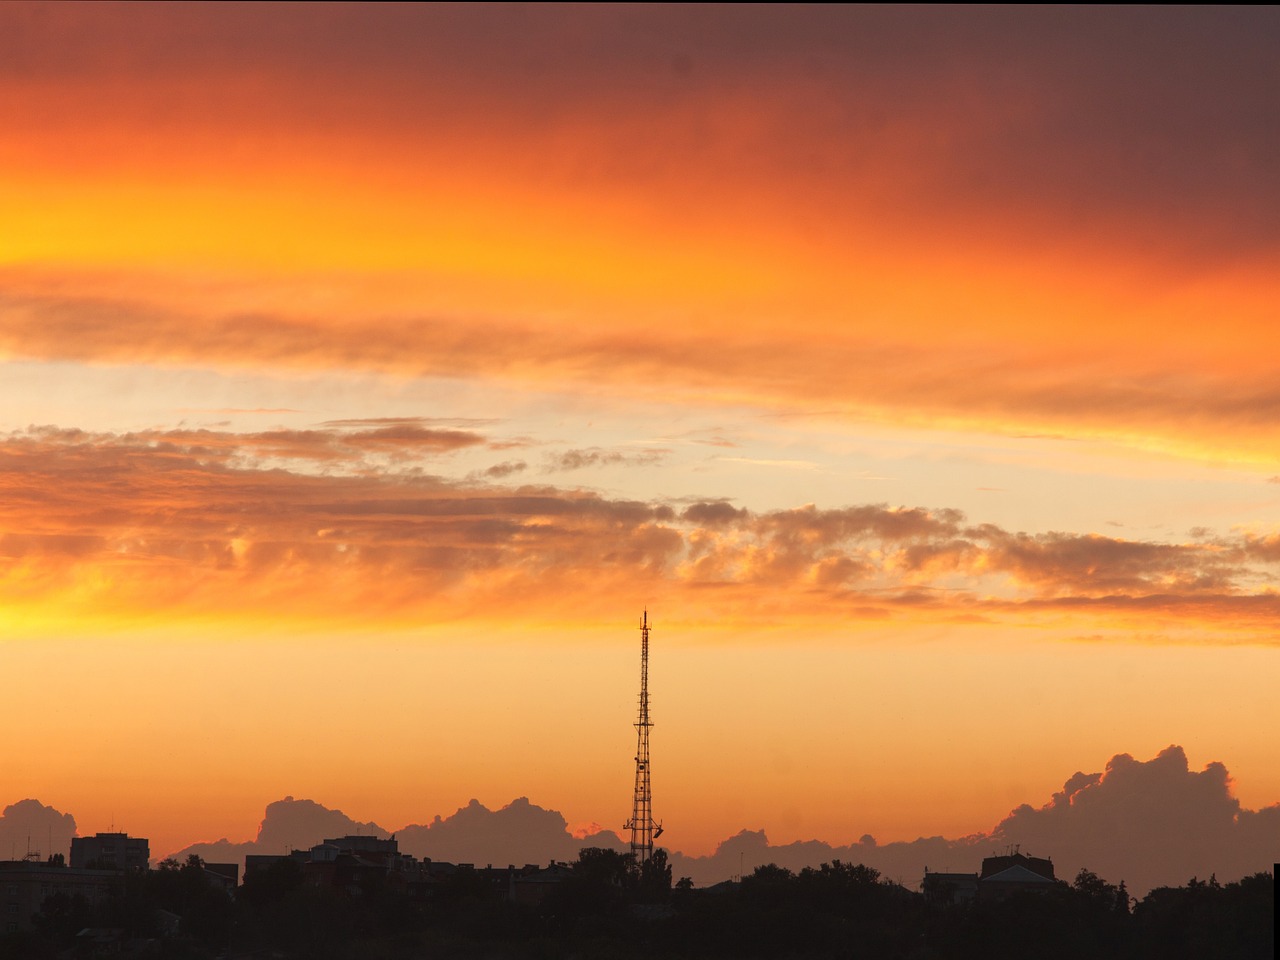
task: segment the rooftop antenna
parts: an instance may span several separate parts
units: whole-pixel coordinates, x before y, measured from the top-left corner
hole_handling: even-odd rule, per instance
[[[649,628],[646,609],[643,613],[641,627],[641,669],[638,720],[635,725],[637,732],[636,766],[632,816],[623,827],[630,832],[630,849],[637,869],[641,867],[652,857],[654,841],[663,831],[661,823],[655,824],[652,814],[649,750],[649,731],[652,725],[649,718],[649,702],[647,685],[649,649]]]

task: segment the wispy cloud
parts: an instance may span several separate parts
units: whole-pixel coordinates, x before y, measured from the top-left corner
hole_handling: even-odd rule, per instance
[[[353,418],[324,421],[321,426],[325,427],[342,428],[362,427],[384,429],[403,427],[444,427],[475,428],[493,425],[499,421],[492,418],[397,416]]]
[[[720,456],[714,459],[725,462],[740,463],[758,466],[775,467],[802,470],[814,470],[818,468],[818,464],[812,461],[799,459],[727,457]]]
[[[666,449],[647,449],[637,452],[626,452],[596,448],[575,449],[547,455],[544,468],[545,472],[566,472],[595,467],[613,466],[644,467],[655,466],[671,453]]]
[[[480,472],[482,476],[495,479],[504,479],[527,469],[527,463],[523,461],[504,461],[487,468]]]
[[[260,464],[268,460],[309,461],[331,465],[363,466],[370,455],[401,463],[430,458],[465,448],[485,445],[487,438],[474,432],[448,429],[430,429],[411,424],[399,424],[363,430],[321,429],[280,429],[248,433],[237,433],[212,429],[174,429],[131,432],[119,435],[119,442],[126,445],[152,448],[196,457],[205,462],[221,462],[246,466]],[[43,431],[36,429],[28,432],[28,437],[58,435],[92,443],[93,439],[62,431]]]
[[[178,408],[178,412],[182,414],[251,415],[268,415],[295,414],[303,412],[292,408],[243,408],[226,407],[222,408]]]

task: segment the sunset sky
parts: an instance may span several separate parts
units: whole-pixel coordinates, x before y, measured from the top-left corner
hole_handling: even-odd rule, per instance
[[[1221,760],[1248,808],[1280,801],[1280,644],[1280,13],[1275,9],[130,5],[0,4],[0,805],[30,796],[75,814],[81,833],[125,828],[163,854],[195,840],[248,837],[268,800],[302,796],[391,827],[525,795],[580,825],[619,829],[629,813],[641,610],[652,622],[653,806],[672,848],[699,855],[745,826],[780,842],[975,834],[1122,751],[1144,759],[1179,743],[1195,769]]]

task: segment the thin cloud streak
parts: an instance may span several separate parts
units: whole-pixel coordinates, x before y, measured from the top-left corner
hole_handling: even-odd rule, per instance
[[[617,466],[634,467],[644,467],[655,466],[668,456],[671,451],[664,449],[650,449],[635,453],[588,448],[590,449],[573,449],[550,455],[545,458],[544,472],[566,472],[595,467]]]
[[[1280,392],[1269,369],[1252,371],[1259,354],[1253,347],[1233,370],[1193,369],[1174,363],[1146,371],[1136,359],[1127,372],[1088,355],[1067,356],[992,341],[971,359],[951,348],[907,347],[859,336],[812,341],[778,333],[727,340],[695,332],[603,333],[471,318],[329,319],[314,316],[198,314],[143,302],[21,296],[3,288],[16,280],[11,272],[0,284],[0,354],[29,359],[161,364],[182,363],[233,369],[364,370],[401,376],[506,378],[517,383],[596,390],[604,383],[619,398],[663,393],[705,403],[737,402],[775,410],[811,410],[900,424],[986,430],[1021,437],[1051,428],[1064,437],[1095,437],[1192,456],[1262,458],[1280,439]],[[466,429],[485,425],[461,417],[423,425]],[[375,419],[366,424],[380,430],[393,426]],[[968,368],[964,377],[953,375],[957,365]]]

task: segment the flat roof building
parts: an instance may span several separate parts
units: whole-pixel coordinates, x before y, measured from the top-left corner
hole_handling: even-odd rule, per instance
[[[148,839],[131,837],[124,833],[99,833],[92,837],[75,837],[71,839],[70,866],[76,869],[98,869],[128,871],[146,871],[149,867],[150,856]]]

